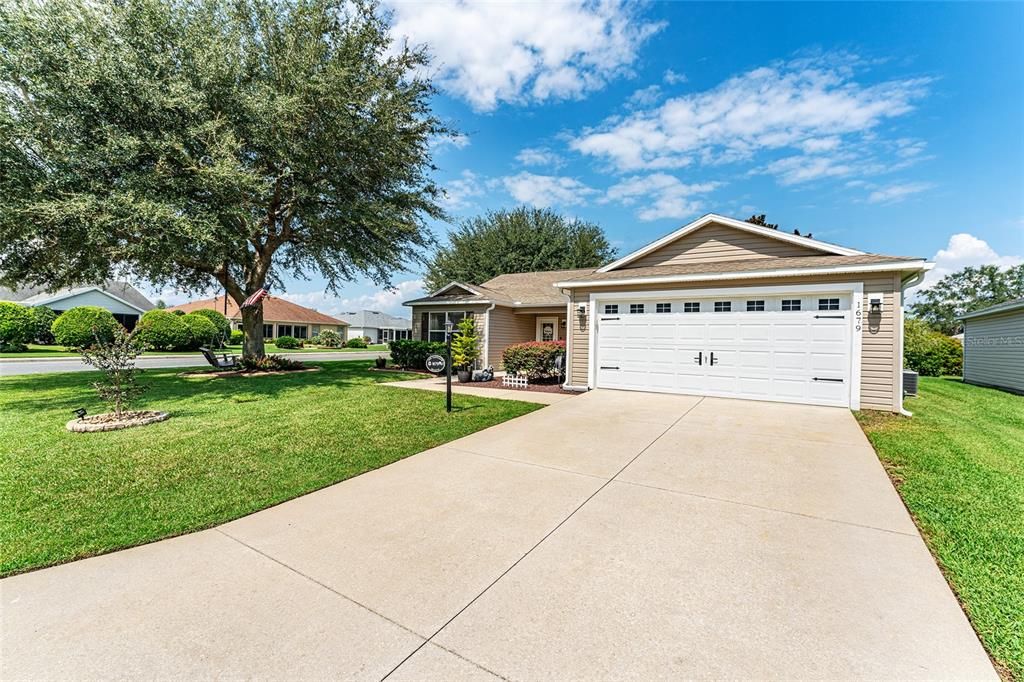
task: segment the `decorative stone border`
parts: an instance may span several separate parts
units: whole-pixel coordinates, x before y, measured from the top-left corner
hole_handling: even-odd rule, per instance
[[[170,414],[166,412],[142,411],[126,413],[126,417],[118,421],[90,421],[113,416],[110,413],[88,416],[81,420],[75,419],[68,422],[65,427],[71,432],[98,432],[118,430],[160,422],[169,419]]]
[[[248,377],[261,376],[280,375],[297,374],[322,371],[321,367],[316,366],[297,370],[252,371],[237,371],[239,370],[189,372],[181,373],[177,376],[184,378],[207,377],[229,377],[244,376]]]

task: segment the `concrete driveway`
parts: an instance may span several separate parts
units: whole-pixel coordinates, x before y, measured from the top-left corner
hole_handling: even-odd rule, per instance
[[[212,530],[3,580],[2,673],[4,678],[187,677],[332,678],[368,680],[746,678],[997,678],[987,657],[854,419],[846,410],[665,395],[594,391]]]

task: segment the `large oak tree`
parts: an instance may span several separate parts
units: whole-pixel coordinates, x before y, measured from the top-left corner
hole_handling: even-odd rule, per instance
[[[450,132],[430,110],[432,86],[419,76],[428,60],[425,51],[390,42],[387,22],[374,4],[336,0],[46,0],[0,2],[0,197],[0,277],[6,284],[39,284],[56,287],[127,274],[195,293],[222,286],[238,304],[262,287],[278,285],[285,274],[301,278],[315,272],[324,277],[330,290],[360,274],[384,285],[431,242],[425,219],[444,217],[437,203],[440,192],[431,179],[430,142]],[[263,355],[262,306],[244,310],[245,354]]]
[[[911,315],[924,321],[932,328],[950,336],[963,330],[963,322],[957,318],[961,315],[1019,298],[1024,298],[1024,265],[1013,266],[1004,269],[994,265],[983,265],[976,267],[966,267],[959,271],[945,276],[931,287],[921,290],[916,296],[916,301],[908,307]]]

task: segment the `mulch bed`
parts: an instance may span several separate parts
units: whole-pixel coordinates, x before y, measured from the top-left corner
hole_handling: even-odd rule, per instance
[[[531,383],[525,388],[512,387],[502,385],[502,378],[497,378],[490,381],[484,382],[471,382],[460,385],[476,387],[502,389],[516,391],[555,393],[569,395],[577,395],[577,392],[563,390],[558,380],[542,383]]]
[[[121,418],[112,413],[90,415],[83,418],[69,421],[66,426],[69,431],[78,432],[97,432],[118,430],[138,426],[142,426],[167,420],[170,416],[168,412],[150,411],[131,411],[122,413]]]
[[[322,367],[308,367],[303,369],[293,370],[253,371],[224,370],[224,371],[215,370],[205,371],[207,370],[181,373],[178,376],[185,378],[194,377],[214,377],[259,376],[295,374],[321,371]]]

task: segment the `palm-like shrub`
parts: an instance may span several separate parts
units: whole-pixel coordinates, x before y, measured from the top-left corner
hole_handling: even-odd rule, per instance
[[[0,302],[0,351],[7,352],[13,352],[25,350],[25,345],[33,340],[36,332],[36,323],[31,309],[13,302]]]
[[[342,342],[341,336],[335,331],[327,329],[329,330],[322,330],[319,335],[318,344],[325,347],[335,348],[341,346]]]
[[[97,343],[108,343],[113,340],[115,332],[120,326],[112,314],[108,310],[95,306],[79,306],[71,309],[58,316],[51,326],[51,330],[56,343],[69,348],[88,348]]]
[[[154,309],[145,313],[141,318],[136,328],[135,333],[140,343],[149,348],[157,350],[173,350],[187,348],[192,341],[191,331],[184,321],[185,316],[161,309]]]

